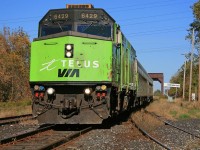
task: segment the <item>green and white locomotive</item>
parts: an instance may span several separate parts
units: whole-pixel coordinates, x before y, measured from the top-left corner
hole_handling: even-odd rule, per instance
[[[30,81],[30,85],[33,92],[33,115],[36,116],[40,124],[99,124],[106,119],[122,112],[133,108],[145,102],[153,99],[153,81],[136,58],[136,52],[132,46],[120,30],[120,27],[110,15],[105,10],[95,8],[91,5],[67,5],[67,9],[61,9],[49,10],[39,23],[38,38],[35,38],[31,46]]]

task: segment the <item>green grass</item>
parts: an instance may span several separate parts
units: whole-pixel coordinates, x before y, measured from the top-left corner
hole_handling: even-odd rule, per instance
[[[176,117],[177,113],[177,111],[173,111],[175,110],[171,111],[170,110],[170,114],[174,117]]]
[[[196,109],[194,108],[189,110],[188,109],[188,113],[191,115],[196,115],[196,114],[200,113],[200,109]]]
[[[20,115],[31,113],[31,100],[21,100],[19,101],[14,101],[4,102],[0,102],[0,117],[6,117]]]
[[[183,119],[187,119],[191,118],[190,115],[186,114],[180,114],[178,119],[182,120]]]

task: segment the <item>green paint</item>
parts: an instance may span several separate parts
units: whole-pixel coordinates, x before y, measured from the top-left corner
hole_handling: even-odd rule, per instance
[[[33,41],[31,49],[31,54],[30,77],[30,82],[43,81],[111,81],[112,79],[111,73],[112,69],[112,41],[108,41],[93,39],[79,37],[67,36],[66,37],[62,37],[45,40],[37,41]],[[65,44],[74,44],[74,58],[65,58]],[[72,74],[67,76],[65,73],[64,69],[79,69],[79,77],[76,76],[76,74],[72,76]],[[58,72],[61,68],[60,73],[63,73],[65,77],[58,77]],[[69,73],[73,73],[70,70]]]

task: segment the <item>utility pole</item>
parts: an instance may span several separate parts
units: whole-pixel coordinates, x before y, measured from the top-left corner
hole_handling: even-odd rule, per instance
[[[184,70],[183,83],[183,96],[182,97],[184,101],[185,98],[185,82],[186,68],[186,59],[184,62]]]
[[[191,52],[191,56],[190,60],[191,58],[190,62],[191,60],[190,65],[190,74],[189,87],[189,101],[191,101],[191,91],[192,77],[192,73],[193,59],[194,45],[194,29],[193,27],[192,36],[192,47]]]
[[[188,54],[184,53],[186,54],[182,54],[180,55],[184,55],[185,58],[184,63],[184,68],[183,81],[183,90],[182,97],[184,101],[185,98],[185,84],[186,70],[186,66],[187,60],[185,59],[187,59],[189,54]]]
[[[198,101],[200,104],[200,49],[198,49],[198,53],[199,57],[198,60],[199,58],[199,69],[198,82]]]

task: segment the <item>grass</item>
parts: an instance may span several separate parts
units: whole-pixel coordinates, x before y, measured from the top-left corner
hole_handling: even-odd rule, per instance
[[[187,119],[191,118],[189,114],[180,114],[178,118],[179,120],[182,119]]]
[[[177,113],[178,112],[173,110],[169,112],[173,117],[176,117]]]
[[[181,99],[177,99],[177,100],[172,102],[168,102],[167,99],[155,99],[147,108],[147,110],[154,112],[167,118],[173,120],[180,120],[194,118],[200,118],[200,103],[196,101],[188,102],[189,101],[184,101]]]
[[[5,117],[20,115],[27,114],[32,112],[31,107],[31,100],[19,100],[21,101],[18,101],[14,102],[16,101],[6,102],[0,102],[0,118]]]

